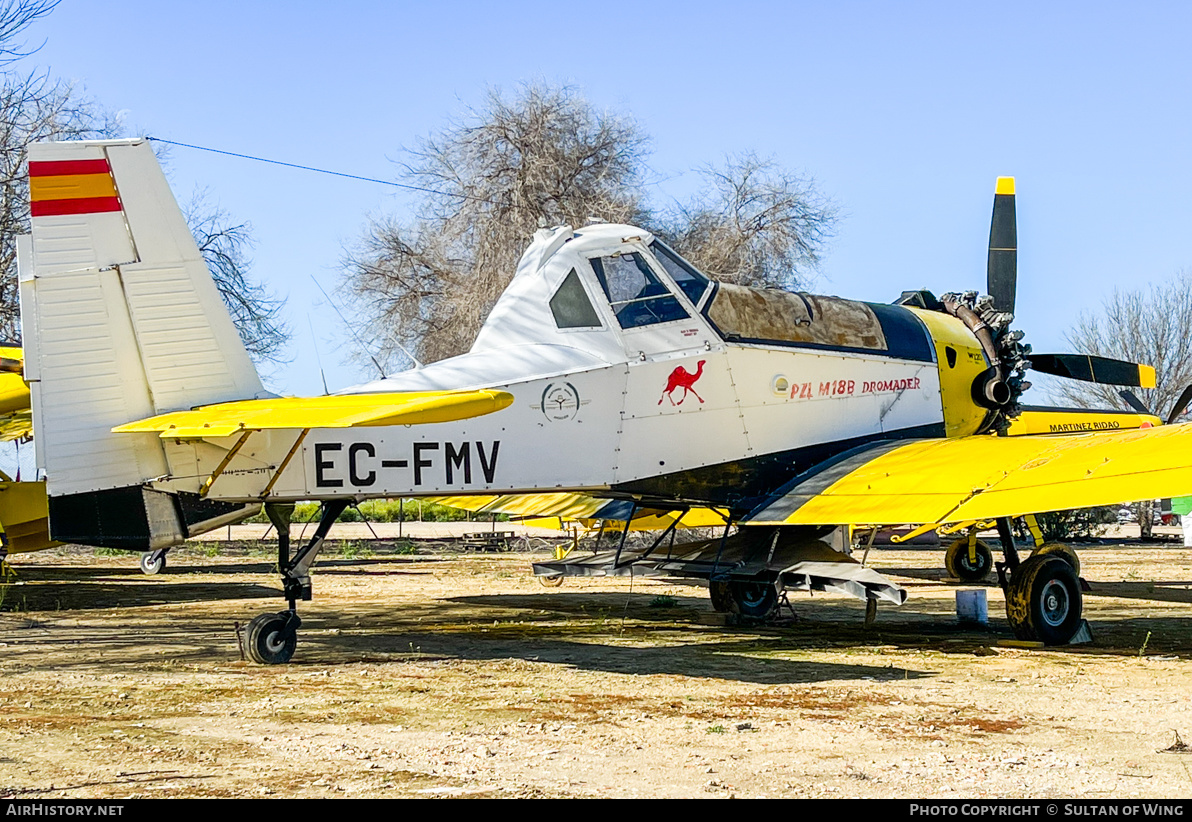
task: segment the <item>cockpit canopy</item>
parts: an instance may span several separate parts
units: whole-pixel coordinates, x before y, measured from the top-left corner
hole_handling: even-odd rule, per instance
[[[475,352],[517,345],[550,343],[582,349],[607,361],[624,360],[626,353],[646,353],[725,341],[745,343],[868,351],[930,361],[934,356],[925,331],[906,309],[827,297],[717,283],[648,232],[628,225],[600,224],[576,231],[568,227],[540,230],[522,258],[515,277],[486,322],[471,351]]]

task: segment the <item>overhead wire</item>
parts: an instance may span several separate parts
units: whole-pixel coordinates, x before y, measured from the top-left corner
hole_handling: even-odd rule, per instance
[[[497,205],[493,200],[466,194],[439,191],[434,189],[311,166],[294,163],[187,143],[146,135],[146,141],[154,142],[290,168],[344,178],[374,183],[438,196],[453,197]],[[318,281],[311,275],[312,279],[344,323],[346,327],[377,368],[382,378],[386,375],[384,370],[376,358],[363,344],[334,301]],[[421,367],[421,363],[398,342],[399,348],[410,358],[416,367]],[[326,392],[326,380],[324,375],[324,387]]]
[[[149,141],[202,151],[296,169],[379,184],[439,196],[461,198],[494,205],[499,205],[490,199],[462,193],[445,192],[434,189],[327,169],[310,166],[208,147],[168,140],[163,138],[149,136],[144,139]]]

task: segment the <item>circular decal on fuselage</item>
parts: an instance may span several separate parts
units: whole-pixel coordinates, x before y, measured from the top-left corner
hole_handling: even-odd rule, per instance
[[[544,390],[541,403],[541,410],[548,420],[555,421],[564,421],[574,419],[580,406],[580,399],[577,389],[569,383],[549,383]]]

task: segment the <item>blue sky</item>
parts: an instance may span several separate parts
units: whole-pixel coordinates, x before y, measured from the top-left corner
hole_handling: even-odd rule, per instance
[[[813,291],[887,302],[905,289],[927,287],[936,292],[983,288],[993,182],[999,174],[1018,177],[1019,264],[1018,326],[1037,350],[1063,350],[1062,332],[1114,291],[1164,280],[1192,261],[1191,69],[1185,56],[1192,20],[1190,4],[843,2],[628,3],[466,2],[177,2],[65,0],[27,38],[46,45],[26,62],[78,83],[100,104],[120,112],[135,133],[394,180],[405,148],[482,101],[489,86],[510,90],[531,80],[573,84],[598,107],[632,115],[650,138],[657,199],[685,199],[698,184],[689,169],[749,149],[815,178],[844,214]],[[408,213],[416,200],[399,190],[174,148],[169,172],[181,200],[198,188],[255,231],[254,274],[288,299],[292,362],[272,374],[272,387],[286,393],[321,394],[314,339],[332,391],[372,377],[343,358],[351,339],[310,278],[335,293],[344,249],[360,236],[370,215]]]

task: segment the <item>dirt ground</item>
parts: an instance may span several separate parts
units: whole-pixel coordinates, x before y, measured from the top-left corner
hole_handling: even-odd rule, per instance
[[[964,627],[955,621],[955,584],[944,583],[940,550],[882,549],[871,561],[906,587],[911,597],[901,609],[883,605],[873,628],[863,628],[864,604],[834,595],[791,594],[795,618],[784,627],[732,628],[719,624],[703,588],[637,579],[569,579],[560,588],[543,588],[529,575],[527,554],[406,556],[352,545],[317,565],[314,602],[303,604],[299,647],[292,665],[262,668],[240,660],[234,625],[284,606],[268,552],[208,544],[170,555],[170,571],[152,578],[139,574],[135,555],[97,556],[94,550],[71,548],[14,558],[18,583],[5,587],[0,619],[0,793],[7,797],[633,797],[1192,797],[1192,757],[1176,751],[1177,733],[1192,745],[1192,550],[1174,545],[1084,546],[1085,610],[1095,638],[1091,644],[1044,651],[1011,647],[1001,591],[988,584],[989,627]]]

